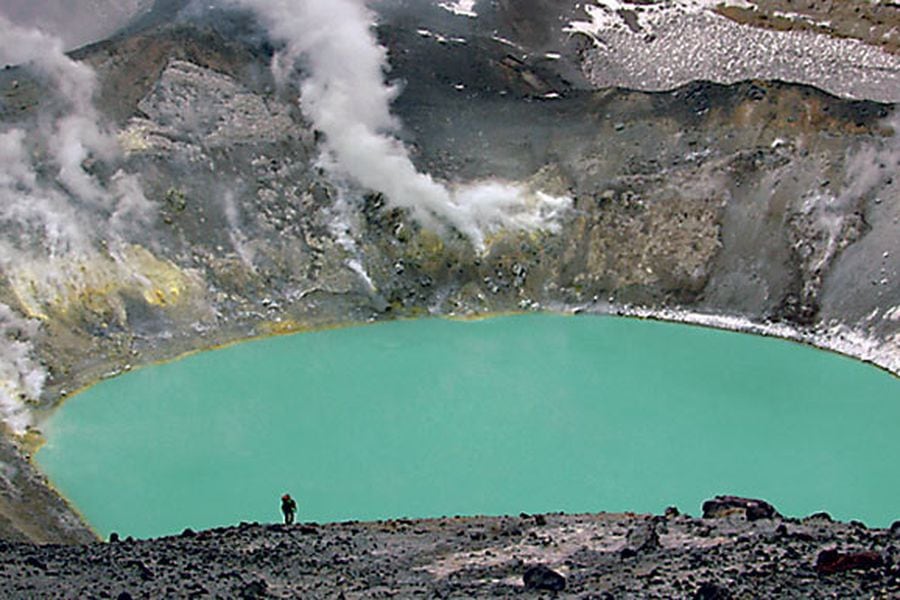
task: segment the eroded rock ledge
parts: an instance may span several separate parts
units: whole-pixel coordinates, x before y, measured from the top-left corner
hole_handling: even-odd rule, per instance
[[[774,510],[759,510],[765,503],[730,497],[719,500],[704,518],[693,518],[670,508],[661,516],[625,513],[522,515],[515,517],[476,517],[296,525],[248,524],[151,540],[98,543],[74,547],[0,543],[0,595],[7,597],[82,597],[137,598],[178,597],[236,597],[245,598],[524,597],[623,598],[889,598],[900,594],[900,566],[894,563],[900,551],[900,522],[888,530],[866,528],[862,523],[836,523],[823,513],[800,519],[784,518]]]

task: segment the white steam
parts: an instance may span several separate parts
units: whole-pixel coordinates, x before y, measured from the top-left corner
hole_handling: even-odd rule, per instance
[[[424,225],[435,228],[448,224],[467,234],[479,248],[486,234],[503,228],[520,229],[555,228],[555,219],[571,200],[533,192],[525,186],[492,182],[449,189],[427,174],[417,172],[405,147],[395,136],[400,124],[390,112],[390,104],[399,91],[383,81],[387,65],[386,49],[378,45],[372,28],[375,17],[361,0],[235,0],[239,4],[254,10],[274,41],[285,45],[272,63],[276,79],[283,80],[293,74],[296,61],[302,61],[307,76],[301,83],[300,106],[303,112],[326,137],[326,149],[332,156],[323,162],[339,174],[345,174],[363,187],[383,193],[390,205],[407,209]]]
[[[19,249],[33,251],[36,240],[51,256],[89,252],[91,240],[99,233],[114,235],[145,224],[151,209],[135,178],[119,172],[112,179],[109,190],[85,167],[89,160],[108,160],[114,158],[118,149],[114,136],[104,125],[93,103],[97,87],[96,75],[87,65],[74,61],[65,54],[60,40],[36,30],[18,27],[0,15],[0,64],[23,65],[41,78],[54,93],[61,107],[48,114],[41,114],[37,129],[9,128],[0,132],[0,225],[6,231],[19,231],[19,239],[6,239]],[[110,231],[102,232],[96,226],[98,217],[109,220]],[[86,225],[81,205],[93,213]],[[51,177],[38,177],[39,169]]]
[[[0,413],[8,427],[15,433],[23,434],[32,421],[24,403],[26,398],[37,398],[40,394],[46,378],[46,373],[33,356],[33,349],[29,340],[35,334],[38,324],[35,320],[21,319],[7,305],[0,303]]]
[[[28,125],[0,127],[0,268],[9,282],[27,277],[30,289],[44,289],[54,298],[87,286],[93,274],[83,266],[97,261],[99,241],[107,242],[110,257],[115,260],[114,245],[126,242],[126,236],[147,224],[154,213],[136,177],[118,170],[106,183],[98,179],[87,166],[94,162],[115,160],[118,150],[116,139],[104,124],[93,102],[97,87],[97,76],[87,65],[74,61],[64,53],[62,41],[37,30],[17,27],[0,14],[0,64],[20,65],[54,94],[41,100],[40,114]],[[0,417],[14,431],[22,434],[31,421],[25,402],[39,399],[46,375],[34,357],[30,340],[41,321],[18,318],[11,307],[0,304]],[[34,306],[19,308],[32,315]]]

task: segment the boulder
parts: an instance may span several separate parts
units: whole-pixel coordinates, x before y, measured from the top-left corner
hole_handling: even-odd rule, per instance
[[[882,556],[878,553],[873,551],[869,551],[842,553],[835,549],[828,549],[820,552],[816,559],[815,568],[816,572],[821,575],[828,575],[843,572],[850,570],[860,570],[883,567],[884,563]]]
[[[772,505],[764,500],[725,495],[721,495],[706,501],[702,504],[703,518],[721,518],[733,514],[745,514],[748,521],[752,521],[767,518],[780,518],[781,516]]]
[[[526,570],[523,576],[524,585],[526,589],[556,591],[561,591],[565,589],[566,585],[566,578],[559,573],[542,564],[538,564],[530,567]]]
[[[629,530],[626,539],[626,545],[620,552],[621,558],[629,558],[635,556],[640,553],[652,552],[660,548],[660,543],[655,521],[645,521],[637,524]]]
[[[693,600],[729,600],[732,598],[732,594],[725,588],[710,582],[703,582],[693,595]]]

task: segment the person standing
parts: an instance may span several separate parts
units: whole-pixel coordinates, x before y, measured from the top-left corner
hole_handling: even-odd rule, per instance
[[[294,517],[297,509],[297,505],[294,499],[286,492],[281,498],[281,509],[284,516],[284,522],[287,526],[294,522]]]

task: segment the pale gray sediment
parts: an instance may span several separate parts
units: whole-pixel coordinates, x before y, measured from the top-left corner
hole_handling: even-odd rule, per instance
[[[900,56],[856,39],[836,38],[809,30],[781,30],[748,28],[713,11],[686,12],[678,9],[661,10],[634,2],[632,6],[643,18],[629,26],[624,17],[590,32],[594,47],[585,51],[584,69],[591,82],[598,87],[616,86],[644,90],[666,90],[700,79],[724,83],[753,79],[771,79],[813,85],[841,97],[892,102],[900,101]]]

